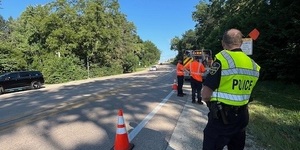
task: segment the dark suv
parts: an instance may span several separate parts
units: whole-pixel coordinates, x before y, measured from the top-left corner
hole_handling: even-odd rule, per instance
[[[4,73],[0,75],[0,94],[10,91],[28,89],[36,89],[41,88],[44,83],[44,78],[41,72],[37,71],[18,71],[16,72],[10,72]]]

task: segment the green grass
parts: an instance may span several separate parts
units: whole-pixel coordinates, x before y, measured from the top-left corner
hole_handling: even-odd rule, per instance
[[[138,68],[137,67],[136,72],[145,70],[146,69],[148,68],[144,67],[142,68]]]
[[[260,81],[255,88],[254,92],[253,90],[254,101],[250,103],[249,107],[250,115],[250,121],[248,126],[250,133],[256,138],[256,142],[267,149],[276,150],[300,150],[300,86],[281,82],[267,81]]]

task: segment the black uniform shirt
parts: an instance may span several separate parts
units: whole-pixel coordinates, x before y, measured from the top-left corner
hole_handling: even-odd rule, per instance
[[[211,68],[210,71],[210,72],[207,76],[203,84],[204,85],[208,87],[214,91],[219,87],[221,76],[221,72],[222,68],[220,60],[216,59],[213,63]],[[239,52],[243,50],[240,49],[234,49],[230,51],[236,52]]]
[[[206,78],[203,84],[203,85],[208,87],[214,91],[219,87],[221,76],[221,64],[219,60],[217,58],[213,63],[211,68],[210,69],[209,73]]]

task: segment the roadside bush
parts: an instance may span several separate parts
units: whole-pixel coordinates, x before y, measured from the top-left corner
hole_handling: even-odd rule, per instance
[[[49,56],[45,57],[42,59],[35,59],[33,64],[34,68],[36,68],[43,73],[45,80],[46,84],[61,83],[70,81],[83,79],[87,77],[87,73],[85,69],[82,68],[83,65],[81,63],[79,59],[73,56],[63,57],[58,57],[54,55]]]
[[[129,53],[129,55],[128,53],[123,61],[122,65],[123,71],[122,73],[126,73],[135,71],[137,67],[139,62],[139,58],[133,54]]]
[[[111,75],[122,74],[123,72],[122,65],[121,67],[120,63],[114,62],[113,61],[110,67],[100,67],[97,65],[92,65],[90,66],[90,70],[89,77],[92,78],[107,76]]]

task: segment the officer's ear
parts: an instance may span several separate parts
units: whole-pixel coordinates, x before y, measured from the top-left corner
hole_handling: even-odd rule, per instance
[[[223,49],[228,49],[228,47],[224,41],[222,39],[222,45]]]

